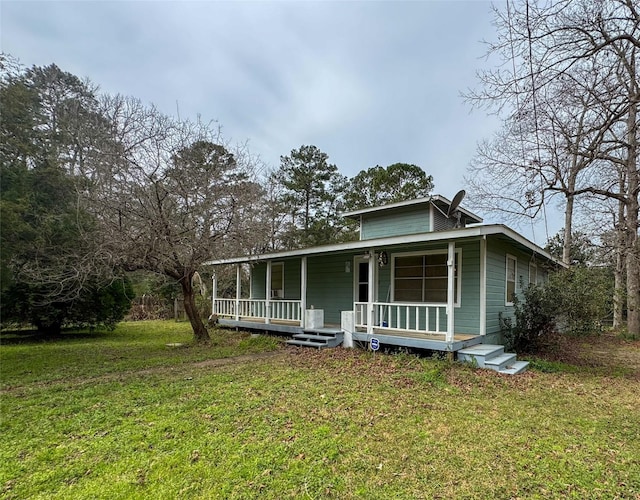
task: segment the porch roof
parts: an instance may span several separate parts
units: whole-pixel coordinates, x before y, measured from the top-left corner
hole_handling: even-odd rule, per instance
[[[339,253],[396,247],[409,244],[447,242],[492,237],[509,241],[517,245],[526,251],[530,251],[560,266],[566,267],[563,263],[556,259],[543,249],[508,227],[500,224],[476,226],[416,234],[388,237],[312,247],[287,251],[242,256],[223,259],[208,260],[204,265],[217,265],[251,263],[279,259],[294,257],[314,256],[335,253]]]

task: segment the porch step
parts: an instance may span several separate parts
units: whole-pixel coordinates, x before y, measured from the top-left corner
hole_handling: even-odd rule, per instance
[[[294,334],[292,339],[286,341],[287,344],[292,345],[308,347],[314,347],[319,349],[324,348],[336,347],[342,344],[344,335],[341,330],[330,329],[322,328],[324,329],[310,330],[306,330],[302,333]]]
[[[490,369],[500,373],[513,375],[525,371],[529,363],[525,361],[517,361],[516,354],[508,353],[504,353],[504,346],[492,344],[481,344],[457,351],[458,360],[463,362],[474,363],[480,368]]]
[[[477,345],[457,351],[458,359],[460,361],[472,363],[475,361],[476,365],[481,368],[485,368],[485,360],[504,354],[504,346],[491,344],[477,344]]]
[[[517,354],[506,353],[487,359],[485,357],[485,363],[484,361],[485,368],[489,368],[494,370],[499,371],[506,368],[516,362]]]
[[[526,361],[517,361],[510,366],[499,371],[499,373],[502,373],[511,375],[515,375],[524,372],[527,368],[530,362]]]

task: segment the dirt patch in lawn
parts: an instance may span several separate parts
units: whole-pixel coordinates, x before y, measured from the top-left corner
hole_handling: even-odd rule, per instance
[[[581,367],[591,367],[606,374],[609,370],[613,374],[619,374],[640,380],[640,340],[625,340],[617,336],[609,334],[602,334],[586,337],[557,336],[545,351],[542,357],[554,361],[558,361]]]

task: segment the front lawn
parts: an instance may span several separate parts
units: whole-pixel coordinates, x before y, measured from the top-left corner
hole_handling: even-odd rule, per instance
[[[592,364],[548,362],[555,370],[533,370],[514,378],[445,361],[340,349],[321,351],[282,347],[266,357],[255,352],[276,349],[275,339],[225,331],[212,347],[166,348],[166,343],[189,342],[188,329],[156,339],[141,322],[120,326],[117,339],[107,334],[72,341],[5,343],[1,346],[2,412],[0,459],[0,496],[4,498],[473,498],[640,498],[640,370],[594,370]],[[245,356],[222,363],[205,360],[230,356],[234,351]],[[628,344],[634,360],[640,355],[637,342]]]

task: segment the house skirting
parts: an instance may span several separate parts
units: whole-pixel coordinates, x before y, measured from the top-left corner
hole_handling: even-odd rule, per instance
[[[391,332],[385,328],[384,332],[375,330],[372,335],[365,332],[353,332],[352,337],[354,341],[369,343],[373,337],[377,338],[382,346],[397,346],[448,352],[454,352],[483,342],[483,337],[478,335],[455,334],[453,341],[449,343],[445,341],[442,335],[433,335],[410,332],[395,331]],[[221,318],[218,323],[223,327],[244,329],[252,331],[261,331],[281,334],[292,335],[303,333],[305,329],[298,324],[294,324],[283,321],[266,323],[255,318],[238,320]]]

